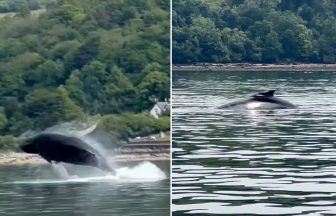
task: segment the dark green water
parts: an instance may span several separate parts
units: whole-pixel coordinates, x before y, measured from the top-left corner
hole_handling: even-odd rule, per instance
[[[336,215],[336,73],[327,72],[317,73],[283,72],[232,72],[184,73],[174,72],[173,77],[173,150],[173,215],[312,215]],[[296,104],[298,108],[294,110],[254,111],[218,110],[217,106],[260,92],[277,88],[276,96]]]
[[[170,215],[170,199],[169,162],[162,162],[156,163],[157,167],[152,164],[147,163],[137,166],[134,164],[129,166],[134,168],[122,168],[118,170],[118,177],[108,175],[89,168],[82,167],[70,172],[71,177],[68,179],[61,178],[59,174],[50,165],[40,166],[4,166],[0,167],[0,215],[11,216],[24,216],[28,215],[45,216],[76,216],[111,215],[134,216],[159,215]],[[161,171],[165,173],[165,178]]]

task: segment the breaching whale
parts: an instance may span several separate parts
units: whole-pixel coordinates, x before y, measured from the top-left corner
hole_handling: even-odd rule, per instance
[[[68,136],[60,134],[52,133],[43,133],[33,137],[25,140],[24,144],[20,146],[20,149],[27,153],[38,154],[50,163],[55,162],[55,163],[62,162],[74,164],[78,165],[82,165],[96,167],[105,171],[114,172],[114,171],[109,165],[105,158],[96,150],[81,139],[77,137]]]
[[[220,109],[257,109],[261,110],[263,109],[267,110],[272,109],[286,109],[295,108],[297,107],[293,104],[287,101],[278,98],[274,96],[275,90],[271,90],[269,91],[260,93],[250,96],[249,98],[233,102],[217,107]]]

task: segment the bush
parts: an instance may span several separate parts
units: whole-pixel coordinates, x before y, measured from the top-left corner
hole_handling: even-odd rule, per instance
[[[0,136],[0,150],[16,150],[18,148],[19,144],[18,140],[15,137],[8,135],[4,136]]]

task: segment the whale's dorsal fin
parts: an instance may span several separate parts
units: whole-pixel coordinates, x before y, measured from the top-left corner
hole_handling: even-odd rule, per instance
[[[271,90],[266,92],[260,93],[259,92],[256,96],[260,95],[268,97],[273,97],[275,92],[275,90]]]

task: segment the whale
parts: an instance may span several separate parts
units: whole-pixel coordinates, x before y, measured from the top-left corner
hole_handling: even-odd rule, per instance
[[[25,139],[23,144],[20,147],[21,150],[27,153],[40,155],[43,158],[50,163],[57,163],[61,162],[73,164],[78,165],[89,166],[98,168],[102,170],[114,173],[114,169],[110,166],[104,157],[95,149],[79,137],[65,135],[53,133],[42,133],[31,138]]]
[[[297,107],[293,104],[289,102],[274,96],[275,90],[271,90],[269,91],[263,92],[255,94],[251,96],[246,99],[244,99],[228,103],[217,108],[222,109],[240,109],[259,110],[263,110],[284,109],[293,109]]]

